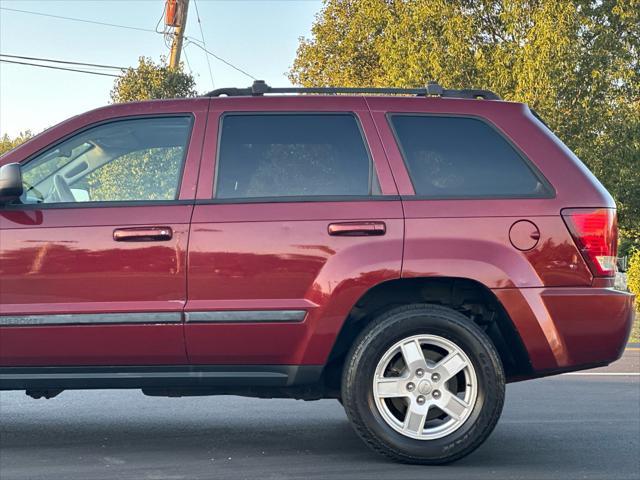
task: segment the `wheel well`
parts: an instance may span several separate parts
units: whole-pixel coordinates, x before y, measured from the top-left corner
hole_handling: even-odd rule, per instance
[[[460,312],[483,329],[492,341],[500,356],[508,379],[527,374],[532,370],[528,354],[520,337],[510,318],[496,297],[487,287],[473,280],[458,278],[439,278],[419,278],[391,280],[378,285],[367,291],[355,304],[348,316],[330,354],[325,370],[325,378],[326,386],[329,391],[339,392],[342,370],[348,351],[359,334],[372,320],[389,309],[402,305],[416,303],[424,303],[448,306]]]

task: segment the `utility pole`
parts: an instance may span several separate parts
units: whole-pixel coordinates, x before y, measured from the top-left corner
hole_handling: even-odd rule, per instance
[[[179,68],[181,52],[183,44],[184,34],[186,26],[188,9],[189,5],[189,0],[176,0],[178,24],[176,26],[170,56],[170,60],[169,64],[170,68],[175,69]]]

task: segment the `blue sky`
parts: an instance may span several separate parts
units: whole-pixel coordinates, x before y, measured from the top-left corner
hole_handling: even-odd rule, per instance
[[[309,36],[314,17],[321,7],[323,2],[312,0],[196,0],[208,49],[272,85],[290,85],[285,74],[292,64],[300,36]],[[134,66],[139,56],[148,56],[157,61],[161,55],[169,56],[162,35],[151,32],[123,29],[0,10],[0,53],[121,66]],[[2,63],[0,67],[0,135],[7,133],[12,136],[29,128],[36,133],[69,117],[108,103],[114,78]],[[165,0],[0,0],[0,7],[19,9],[144,28],[154,29],[163,11]],[[197,91],[204,92],[213,89],[204,52],[194,45],[186,46],[186,55],[197,82]],[[252,80],[215,59],[210,58],[215,86],[247,86]],[[191,0],[186,35],[201,39],[194,4]]]

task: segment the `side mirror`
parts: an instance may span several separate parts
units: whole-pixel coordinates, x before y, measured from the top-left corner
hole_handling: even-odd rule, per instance
[[[17,199],[23,194],[23,186],[20,165],[17,163],[11,163],[0,167],[0,203],[7,203]]]

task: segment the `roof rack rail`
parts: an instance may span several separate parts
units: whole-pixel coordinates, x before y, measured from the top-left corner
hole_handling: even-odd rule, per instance
[[[445,89],[435,82],[430,82],[423,88],[375,88],[341,87],[271,87],[262,80],[255,80],[252,86],[245,88],[222,88],[214,90],[206,94],[207,97],[236,96],[262,96],[266,94],[288,94],[292,93],[313,94],[325,94],[329,95],[340,94],[375,94],[398,95],[433,96],[448,98],[481,99],[488,100],[500,100],[499,96],[492,91],[477,89]]]

